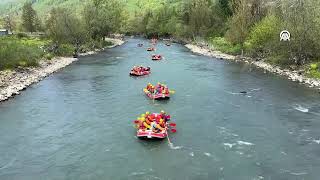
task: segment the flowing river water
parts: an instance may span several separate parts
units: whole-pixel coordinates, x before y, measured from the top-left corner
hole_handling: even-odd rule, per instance
[[[273,179],[278,180],[310,179],[317,180],[320,176],[320,96],[316,90],[307,88],[278,76],[266,73],[249,65],[214,59],[194,54],[178,43],[168,48],[162,41],[157,46],[157,52],[165,57],[164,61],[155,62],[150,59],[151,53],[145,51],[149,41],[142,39],[130,39],[123,46],[107,50],[98,54],[80,58],[80,60],[31,87],[15,98],[0,104],[0,180],[71,179],[78,180],[82,179],[113,180],[131,179],[198,180],[206,179],[245,180]],[[132,121],[144,111],[158,112],[163,109],[172,115],[172,121],[177,122],[177,133],[170,135],[171,147],[166,139],[162,141],[150,141],[140,140],[135,137],[135,132]],[[163,82],[176,92],[170,100],[160,102],[148,100],[141,89],[149,82],[154,83]],[[152,67],[152,73],[149,77],[133,78],[128,76],[129,71],[133,65],[143,65]],[[141,42],[146,45],[142,48],[136,46]],[[239,91],[247,91],[247,94],[240,94]]]

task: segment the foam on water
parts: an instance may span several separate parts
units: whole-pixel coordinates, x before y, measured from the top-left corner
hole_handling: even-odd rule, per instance
[[[170,149],[177,150],[181,149],[184,147],[182,146],[174,146],[173,143],[168,143],[168,144],[170,148]]]
[[[190,156],[193,157],[194,156],[194,152],[189,153]]]
[[[231,148],[235,145],[237,144],[229,143],[223,143],[223,145],[228,147]]]
[[[238,144],[241,145],[253,146],[254,144],[249,142],[241,141],[237,141]]]
[[[320,139],[316,140],[317,139],[313,139],[312,142],[314,142],[318,144],[320,144]]]
[[[302,105],[298,105],[294,106],[294,109],[300,111],[301,112],[308,113],[309,111],[309,109],[301,106]]]
[[[294,172],[291,172],[290,174],[298,176],[305,175],[309,173],[303,172],[298,173]]]
[[[211,153],[205,152],[204,155],[210,157],[212,156]]]

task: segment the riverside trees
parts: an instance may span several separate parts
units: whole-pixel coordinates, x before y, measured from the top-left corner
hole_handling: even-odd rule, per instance
[[[111,33],[118,32],[133,34],[144,34],[148,36],[172,36],[190,40],[204,39],[218,49],[230,53],[239,54],[243,51],[246,55],[268,57],[273,63],[286,65],[295,64],[299,65],[320,59],[320,1],[316,0],[147,0],[143,1],[133,0],[120,1],[116,0],[85,0],[80,9],[70,11],[71,7],[67,7],[60,13],[55,13],[51,11],[50,15],[41,16],[41,20],[46,22],[45,30],[51,39],[62,41],[74,44],[85,42],[102,42],[103,38]],[[37,22],[36,14],[32,9],[32,3],[26,3],[21,17],[24,29],[31,32],[35,31]],[[287,30],[292,34],[291,42],[279,42],[279,33],[283,30]]]

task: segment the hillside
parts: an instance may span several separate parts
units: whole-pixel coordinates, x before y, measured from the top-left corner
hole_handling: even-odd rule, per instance
[[[84,4],[85,4],[87,0],[33,0],[34,8],[38,13],[40,16],[44,15],[48,12],[49,12],[52,7],[63,7],[72,10],[79,11]],[[2,15],[8,13],[19,13],[23,4],[26,0],[6,0],[6,1],[0,3],[0,14]]]
[[[31,0],[33,1],[35,10],[37,11],[39,15],[44,15],[48,12],[49,12],[52,7],[62,7],[79,12],[85,3],[89,1],[90,0]],[[129,12],[132,12],[138,8],[141,7],[153,8],[166,1],[167,0],[123,0]],[[26,0],[1,0],[0,3],[0,15],[2,15],[10,13],[19,13],[23,4]]]

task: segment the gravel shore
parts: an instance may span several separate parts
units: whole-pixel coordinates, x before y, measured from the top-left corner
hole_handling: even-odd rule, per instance
[[[191,44],[186,44],[185,46],[193,52],[199,54],[216,58],[221,59],[239,61],[246,63],[251,64],[259,68],[261,68],[269,72],[277,74],[283,76],[287,77],[289,80],[307,85],[307,86],[320,89],[320,81],[319,79],[309,78],[304,75],[300,72],[292,70],[286,69],[280,68],[282,67],[272,65],[263,61],[264,60],[258,61],[253,60],[255,59],[247,58],[237,58],[236,56],[225,54],[219,51],[216,51],[212,50],[208,47],[202,47],[197,45]]]
[[[38,67],[34,67],[26,68],[11,70],[0,71],[0,102],[8,99],[16,95],[20,94],[20,91],[25,89],[29,86],[40,81],[51,74],[65,67],[78,60],[77,58],[63,57],[59,57],[51,60],[41,60]],[[122,45],[124,41],[117,39],[106,38],[106,40],[112,42],[114,45],[104,48],[111,48]],[[80,56],[84,56],[94,54],[102,50],[98,50],[80,54]]]

